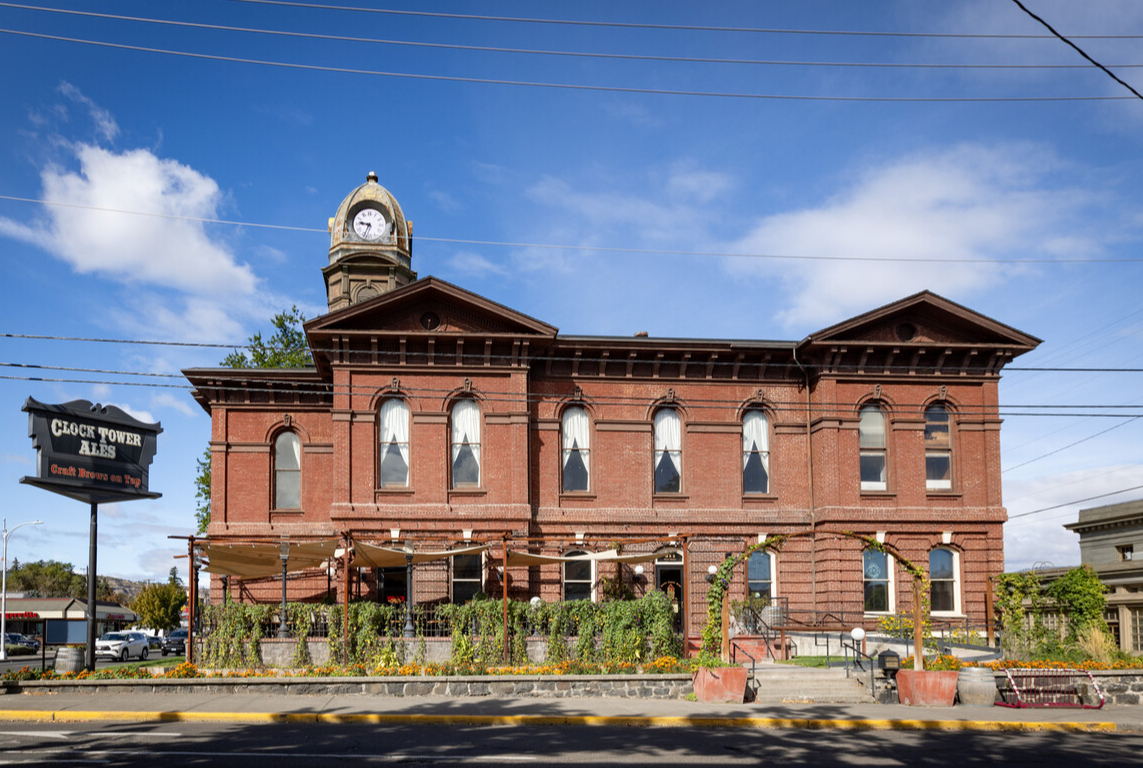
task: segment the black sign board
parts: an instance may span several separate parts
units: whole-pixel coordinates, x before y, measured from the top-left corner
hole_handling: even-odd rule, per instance
[[[94,405],[84,399],[58,405],[43,404],[29,397],[22,409],[29,413],[29,434],[37,451],[37,477],[22,477],[22,482],[93,504],[145,498],[157,498],[162,495],[148,491],[148,471],[156,452],[157,436],[162,430],[160,424],[139,421],[115,406]]]

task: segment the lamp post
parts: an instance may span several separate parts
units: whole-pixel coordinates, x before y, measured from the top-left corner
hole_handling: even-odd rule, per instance
[[[3,523],[3,548],[2,559],[3,563],[2,590],[0,594],[0,660],[7,660],[6,645],[6,607],[7,545],[9,535],[20,527],[27,525],[40,525],[42,521],[32,521],[19,524],[8,530],[5,517]]]
[[[414,638],[415,632],[412,620],[412,602],[413,598],[412,585],[413,561],[414,549],[412,539],[405,541],[403,549],[406,557],[406,600],[405,604],[406,612],[406,620],[403,635],[404,638]]]
[[[279,639],[286,639],[289,637],[287,625],[287,566],[289,555],[289,541],[283,540],[280,545],[280,557],[282,565],[282,591],[280,623],[277,635]]]

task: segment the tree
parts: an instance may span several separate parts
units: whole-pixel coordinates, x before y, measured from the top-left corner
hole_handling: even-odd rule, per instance
[[[131,607],[139,617],[139,624],[160,631],[168,631],[180,625],[182,607],[187,604],[187,593],[179,584],[168,583],[148,585],[135,600]]]
[[[248,353],[235,350],[220,362],[223,366],[235,368],[301,368],[311,364],[312,360],[304,334],[301,328],[306,319],[295,305],[289,310],[281,312],[274,316],[272,323],[276,330],[274,334],[268,342],[263,340],[261,331],[248,338]]]
[[[182,581],[178,574],[178,569],[174,565],[169,572],[168,583],[177,586],[182,587]]]
[[[303,368],[313,363],[302,327],[306,319],[295,304],[290,310],[283,311],[274,316],[271,322],[276,331],[268,341],[264,341],[260,331],[248,338],[247,352],[241,352],[236,349],[221,361],[222,366],[234,368]],[[197,534],[206,533],[211,513],[211,451],[209,445],[196,461],[196,472],[195,485]]]
[[[1096,626],[1107,632],[1103,616],[1106,604],[1106,588],[1096,573],[1087,564],[1068,571],[1064,576],[1048,585],[1045,591],[1048,598],[1056,605],[1067,620],[1068,639],[1074,642],[1085,628]]]
[[[75,597],[85,599],[87,592],[86,580],[82,575],[74,573],[72,564],[49,560],[42,560],[23,564],[14,563],[8,574],[8,585],[10,590],[24,592],[32,596],[44,598]]]

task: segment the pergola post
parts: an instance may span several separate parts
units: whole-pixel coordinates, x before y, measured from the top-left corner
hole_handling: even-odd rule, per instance
[[[344,585],[343,600],[344,604],[343,629],[343,664],[348,665],[349,611],[349,602],[350,578],[349,574],[350,564],[350,552],[352,544],[352,537],[348,534],[344,534],[345,545],[343,554],[344,562]]]
[[[914,650],[914,670],[919,671],[923,670],[923,598],[922,592],[923,588],[923,581],[921,577],[914,576],[913,584],[914,598],[914,630],[913,634]]]

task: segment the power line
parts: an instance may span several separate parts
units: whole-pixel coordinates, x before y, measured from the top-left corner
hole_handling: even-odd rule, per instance
[[[698,31],[767,34],[924,38],[1011,39],[1052,39],[1051,35],[1021,34],[991,34],[834,30],[791,29],[698,25],[681,25],[517,17],[431,12],[329,5],[281,0],[230,0],[236,2],[264,5],[404,16],[554,25],[687,31]],[[1141,35],[1091,35],[1087,36],[1075,36],[1075,39],[1141,39]]]
[[[987,259],[886,257],[842,256],[821,256],[684,250],[672,249],[630,248],[611,246],[581,245],[482,240],[463,238],[430,237],[418,235],[416,239],[423,242],[529,249],[618,253],[637,255],[661,255],[699,257],[836,262],[934,263],[978,264],[1116,264],[1143,263],[1143,257],[1117,258],[1043,258]],[[6,195],[0,195],[0,200],[130,215],[136,215],[202,223],[252,227],[300,232],[328,234],[328,229],[291,226],[137,211]]]
[[[1078,52],[1082,57],[1101,70],[1141,100],[1143,100],[1143,95],[1130,85],[1121,79],[1106,67],[1095,60],[1070,40],[1058,32],[1042,18],[1031,11],[1018,0],[1012,0],[1018,7],[1049,30],[1052,34]]]
[[[1088,497],[1067,502],[1031,511],[1009,516],[1009,521],[1015,519],[1034,515],[1068,506],[1137,490],[1143,489],[1143,484],[1111,492]]]
[[[611,53],[468,45],[326,34],[192,22],[55,8],[0,2],[0,7],[4,7],[94,18],[188,28],[329,41],[450,50],[578,58],[684,63],[803,67],[872,68],[900,69],[1029,70],[1090,69],[1089,64],[964,64],[942,63],[862,62],[745,59]],[[1143,68],[1143,64],[1116,64],[1117,68]]]
[[[1002,474],[1025,466],[1083,443],[1114,430],[1133,422],[1143,417],[1143,416],[1135,416],[1120,423],[1062,447],[1041,455],[1017,465],[1008,468],[1002,471]]]
[[[0,33],[42,39],[101,47],[232,63],[250,64],[300,70],[399,78],[427,81],[469,83],[598,92],[755,100],[830,102],[922,103],[1024,103],[1128,100],[1130,96],[1029,96],[1007,97],[893,97],[871,96],[835,96],[795,94],[766,94],[731,92],[697,91],[598,85],[438,75],[304,64],[199,53],[84,39],[9,29],[0,29]]]
[[[0,338],[95,343],[233,349],[252,349],[255,345],[235,343],[190,342],[67,336],[0,332]],[[1061,367],[1012,367],[1003,369],[1007,372],[1116,373],[1143,373],[1143,368],[1083,368]],[[535,361],[579,362],[597,363],[619,363],[627,360],[606,357],[542,355],[534,358]],[[741,362],[742,366],[763,366],[773,368],[800,369],[804,367],[793,362],[758,362]],[[395,351],[375,350],[352,350],[352,355],[376,357],[395,355]],[[690,360],[688,365],[724,367],[740,364],[733,361],[702,361]],[[447,356],[483,361],[487,355],[479,353],[450,354]],[[878,370],[907,371],[913,367],[907,365],[877,366]],[[312,347],[312,351],[333,354],[347,352],[343,349]],[[648,359],[636,359],[637,363],[655,362]],[[660,339],[666,342],[681,341],[677,339]],[[847,371],[855,366],[838,366]],[[615,340],[627,341],[627,337],[615,337]],[[597,337],[601,340],[610,340],[614,337]],[[504,355],[494,355],[498,359],[503,359]],[[676,362],[662,361],[666,364],[677,364]],[[656,341],[656,336],[647,338]],[[736,340],[722,340],[729,343]],[[267,347],[273,351],[278,348]],[[409,351],[409,355],[417,354]]]

